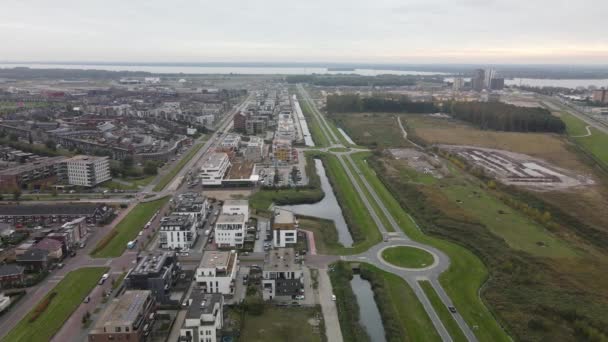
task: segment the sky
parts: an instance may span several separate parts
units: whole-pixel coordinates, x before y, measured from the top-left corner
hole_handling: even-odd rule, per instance
[[[608,64],[608,0],[307,0],[303,1],[283,0],[170,0],[1,0],[0,8],[0,61],[202,62],[322,62],[387,63],[493,63]]]

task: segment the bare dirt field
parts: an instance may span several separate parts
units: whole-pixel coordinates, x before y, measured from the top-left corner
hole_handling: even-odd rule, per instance
[[[570,171],[559,168],[549,164],[542,160],[526,155],[509,151],[469,146],[445,145],[438,146],[445,150],[455,153],[470,162],[480,167],[503,183],[507,184],[523,186],[537,190],[557,190],[595,184],[592,179],[583,175],[578,175]]]
[[[405,120],[410,132],[428,144],[464,145],[509,151],[524,154],[544,160],[553,165],[585,175],[591,175],[594,171],[581,160],[580,156],[573,152],[572,144],[560,135],[545,133],[528,133],[485,131],[458,121],[446,119],[439,119],[428,116],[419,115],[402,116],[402,120]]]
[[[394,158],[405,161],[408,165],[410,167],[416,171],[426,175],[430,175],[436,178],[441,179],[449,172],[445,166],[438,157],[432,156],[417,149],[409,148],[402,149],[390,149],[389,151]]]

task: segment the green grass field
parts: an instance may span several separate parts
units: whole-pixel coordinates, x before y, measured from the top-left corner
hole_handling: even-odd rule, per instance
[[[256,316],[246,314],[244,318],[239,341],[248,342],[282,341],[299,342],[319,342],[324,341],[324,330],[315,327],[310,323],[314,318],[318,317],[322,319],[320,308],[314,307],[313,308],[295,307],[283,308],[270,305],[267,305],[262,315]]]
[[[100,241],[92,253],[92,256],[98,258],[107,258],[120,256],[126,248],[128,242],[135,239],[140,231],[154,214],[154,213],[165,205],[169,199],[168,196],[158,200],[138,204],[132,211],[119,222],[114,229],[117,233],[108,243],[103,246],[104,240]]]
[[[476,185],[455,181],[456,184],[445,185],[437,190],[442,192],[456,205],[470,213],[488,227],[492,232],[505,240],[510,247],[527,252],[535,256],[562,258],[577,257],[577,253],[566,243],[553,235],[547,229],[508,206]]]
[[[342,246],[339,242],[337,230],[333,221],[320,218],[304,216],[298,215],[299,227],[302,229],[310,231],[314,233],[315,244],[318,254],[328,255],[337,253],[342,247]]]
[[[442,341],[422,305],[409,285],[403,279],[398,276],[375,267],[369,264],[361,264],[362,273],[371,272],[373,277],[379,280],[383,293],[380,297],[384,297],[385,302],[379,305],[380,310],[389,310],[394,314],[398,324],[404,328],[405,332],[404,341]],[[374,296],[378,302],[378,296]]]
[[[587,132],[586,128],[587,124],[585,122],[570,114],[562,112],[560,118],[566,123],[568,135],[586,151],[593,156],[596,161],[602,163],[604,167],[608,167],[608,149],[605,147],[608,146],[608,135],[601,131],[593,127],[590,127],[591,136],[585,136]]]
[[[425,235],[415,224],[410,217],[401,207],[397,201],[369,166],[364,161],[366,154],[355,154],[353,156],[362,172],[399,225],[408,236],[417,241],[431,245],[441,250],[449,256],[451,260],[450,268],[439,277],[442,285],[452,300],[459,309],[461,314],[470,326],[476,325],[475,334],[480,341],[510,341],[508,336],[496,321],[478,295],[478,290],[486,280],[489,272],[479,258],[465,248],[450,242]]]
[[[467,339],[448,309],[443,303],[429,281],[418,281],[419,284],[425,293],[443,324],[452,338],[456,342],[466,342]]]
[[[385,261],[398,267],[411,268],[423,268],[432,265],[434,261],[433,255],[421,249],[417,248],[402,246],[388,248],[382,251],[382,257]]]
[[[181,159],[179,161],[168,173],[163,176],[153,189],[156,193],[158,191],[162,191],[173,179],[180,171],[204,145],[202,142],[200,142],[190,149],[188,153]]]
[[[61,328],[64,323],[90,292],[98,282],[101,277],[108,269],[104,267],[91,267],[76,270],[69,273],[55,286],[51,292],[55,292],[56,294],[42,314],[34,321],[30,323],[29,320],[33,315],[33,311],[29,313],[4,337],[3,341],[12,342],[49,341],[56,332]]]
[[[141,185],[141,187],[145,186],[151,182],[157,176],[149,176],[144,178],[134,179],[121,179],[121,182],[118,182],[113,179],[104,183],[99,186],[111,190],[137,190]],[[124,184],[123,182],[127,183],[129,184]]]

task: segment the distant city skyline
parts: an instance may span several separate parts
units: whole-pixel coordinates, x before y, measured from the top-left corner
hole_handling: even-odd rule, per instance
[[[6,43],[0,47],[2,61],[27,61],[188,62],[333,62],[356,63],[450,63],[507,64],[606,64],[608,60],[608,35],[602,34],[608,26],[604,18],[608,10],[608,2],[597,0],[566,1],[482,0],[382,0],[371,2],[339,0],[316,0],[294,3],[275,0],[238,2],[188,1],[86,1],[58,0],[52,1],[5,1],[0,12],[0,40]]]

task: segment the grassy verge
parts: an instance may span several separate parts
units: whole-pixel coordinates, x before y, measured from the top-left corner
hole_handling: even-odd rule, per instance
[[[247,313],[243,318],[239,341],[250,342],[280,341],[301,342],[323,342],[325,338],[321,312],[319,307],[303,308],[305,307],[290,307],[288,308],[266,305],[261,315],[255,315]],[[319,325],[315,326],[317,319],[320,319]]]
[[[436,312],[440,318],[443,324],[452,338],[456,342],[467,342],[466,336],[465,336],[450,312],[445,306],[432,286],[429,281],[419,281],[420,286],[421,286]]]
[[[339,242],[338,232],[333,221],[320,218],[298,215],[299,225],[301,229],[307,230],[313,232],[314,236],[316,249],[318,254],[326,255],[337,254],[343,246]]]
[[[57,332],[86,296],[97,283],[101,277],[108,269],[103,267],[92,267],[75,270],[69,273],[53,289],[40,303],[48,303],[33,322],[30,322],[36,308],[26,315],[5,337],[2,341],[21,341],[25,342],[34,341],[46,341],[51,340],[52,336]],[[49,301],[50,296],[54,297]]]
[[[149,176],[144,178],[134,179],[121,179],[122,182],[118,182],[113,180],[111,180],[100,185],[102,187],[111,190],[137,190],[141,185],[141,187],[145,186],[151,182],[157,176]],[[127,183],[129,184],[124,184],[123,182]]]
[[[421,268],[430,266],[434,261],[434,257],[429,253],[421,249],[403,246],[388,248],[382,251],[382,258],[386,261],[398,267],[413,268]]]
[[[374,199],[366,186],[365,186],[361,177],[355,170],[353,166],[346,157],[344,159],[345,163],[350,170],[360,187],[363,191],[366,197],[373,208],[374,211],[382,223],[385,229],[390,232],[394,231],[394,227],[381,209],[378,203]]]
[[[469,326],[479,326],[474,332],[480,341],[509,341],[509,337],[500,326],[478,295],[478,290],[487,279],[488,271],[479,258],[465,248],[450,242],[425,235],[415,224],[407,213],[402,209],[400,204],[388,189],[365,162],[366,154],[354,154],[353,158],[359,167],[363,175],[372,186],[398,224],[409,237],[417,241],[431,245],[445,252],[451,259],[450,268],[440,276],[442,285],[457,307]],[[391,190],[400,191],[394,187],[391,183]]]
[[[304,115],[307,120],[312,137],[316,147],[325,147],[330,145],[324,133],[320,122],[317,118],[313,113],[307,101],[304,100],[303,96],[298,96],[302,111]]]
[[[339,254],[353,254],[363,252],[381,240],[381,235],[363,202],[354,188],[341,164],[335,156],[327,154],[319,154],[322,159],[329,179],[350,231],[353,238],[354,244],[352,248],[342,248]]]
[[[117,257],[121,255],[125,249],[128,242],[136,238],[139,231],[141,230],[154,214],[154,213],[165,205],[169,199],[168,196],[158,200],[138,204],[128,215],[123,218],[109,234],[107,239],[101,240],[91,254],[93,257],[102,258]]]
[[[192,147],[189,151],[171,170],[171,171],[164,175],[161,179],[156,185],[152,190],[156,192],[161,191],[166,187],[168,183],[172,181],[173,179],[180,171],[192,158],[203,146],[204,144],[201,142]]]
[[[342,262],[337,262],[333,270],[329,272],[333,293],[336,297],[336,305],[341,329],[344,341],[351,341],[355,342],[364,341],[370,341],[370,338],[365,329],[360,323],[360,315],[359,306],[357,300],[350,283],[353,277],[353,273],[351,269],[350,264]]]
[[[409,285],[401,278],[391,273],[379,269],[369,264],[360,264],[362,278],[367,280],[371,283],[375,300],[378,306],[386,333],[387,341],[442,341],[434,327],[424,308]]]

